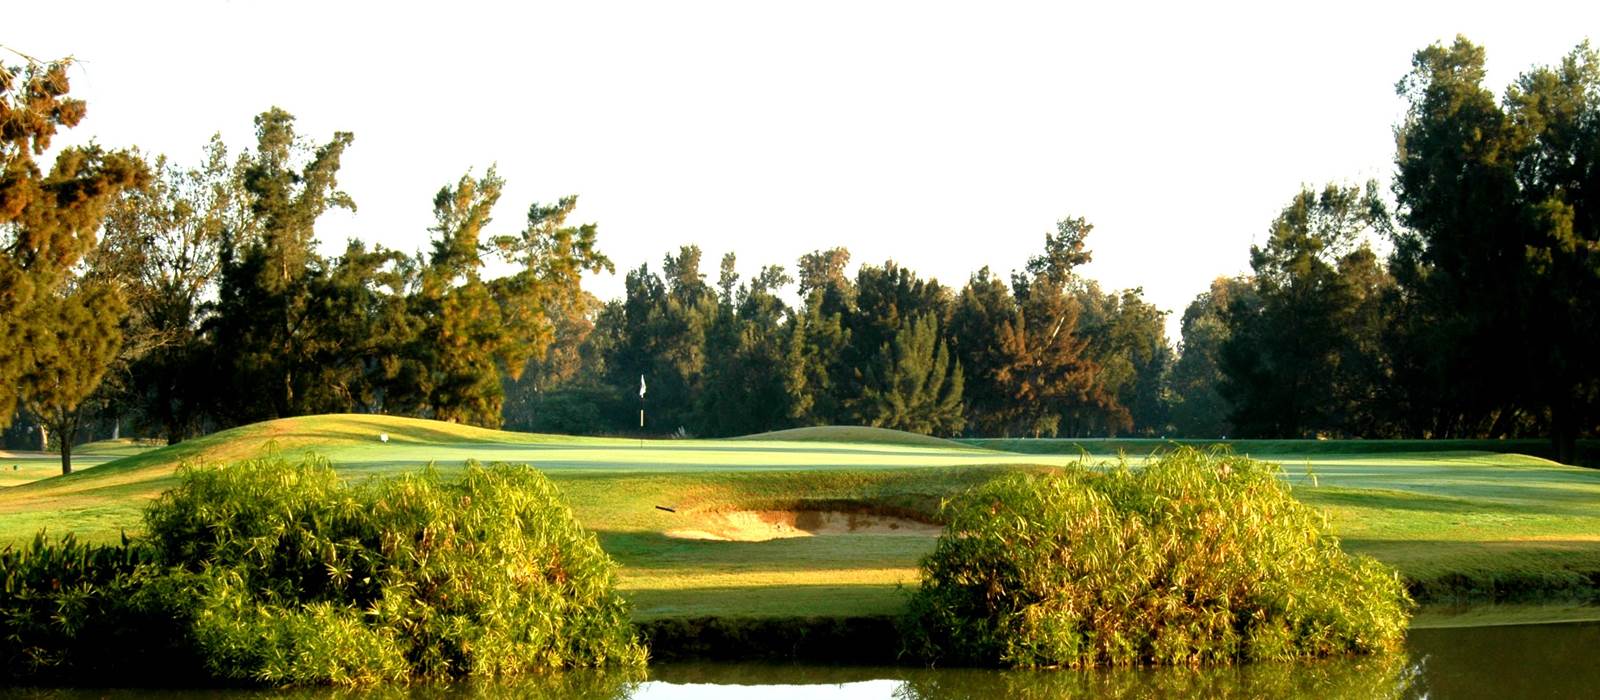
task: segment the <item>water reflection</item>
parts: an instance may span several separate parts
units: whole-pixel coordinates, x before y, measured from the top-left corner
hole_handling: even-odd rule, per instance
[[[1007,699],[1192,697],[1197,698],[1403,698],[1415,683],[1406,655],[1389,656],[1298,664],[1257,664],[1231,668],[1036,672],[1004,672],[967,669],[834,668],[739,665],[673,665],[652,669],[652,681],[635,700],[657,698],[651,692],[661,685],[683,687],[694,684],[753,686],[763,684],[834,686],[836,692],[816,697],[891,698],[898,700],[986,700]],[[892,692],[883,695],[879,683],[866,688],[865,680],[897,680]]]
[[[1004,672],[983,670],[741,664],[659,664],[644,672],[578,672],[506,682],[433,686],[389,687],[348,691],[322,689],[278,691],[64,690],[0,689],[0,699],[53,700],[191,698],[342,700],[349,698],[447,700],[488,698],[614,700],[671,700],[679,698],[837,698],[897,700],[975,700],[1069,698],[1322,698],[1593,697],[1600,686],[1600,665],[1591,661],[1600,644],[1600,623],[1411,631],[1405,654],[1296,664],[1259,664],[1198,670],[1172,669],[1083,672]]]

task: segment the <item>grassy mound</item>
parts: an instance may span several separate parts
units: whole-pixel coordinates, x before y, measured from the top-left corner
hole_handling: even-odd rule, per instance
[[[935,661],[1016,667],[1176,665],[1313,657],[1396,649],[1402,642],[1411,604],[1397,576],[1374,560],[1344,554],[1317,514],[1292,498],[1273,466],[1223,453],[1180,449],[1136,471],[1124,467],[1101,474],[1083,469],[1007,476],[965,494],[947,507],[948,529],[923,564],[924,580],[909,606],[908,629],[912,651]]]
[[[971,450],[984,449],[952,440],[891,429],[860,426],[821,426],[780,430],[730,438],[736,440],[777,441],[790,442],[823,442],[876,444]]]
[[[644,663],[644,651],[633,635],[625,604],[615,590],[615,567],[544,476],[526,467],[468,465],[459,481],[446,482],[432,471],[346,486],[325,461],[288,462],[274,459],[244,462],[222,469],[185,469],[178,486],[151,505],[144,516],[148,539],[108,548],[45,542],[41,536],[30,549],[0,554],[0,660],[10,678],[34,679],[99,677],[105,681],[208,679],[231,682],[360,684],[401,679],[516,675],[562,667]],[[169,642],[164,653],[129,664],[126,651],[143,634]]]

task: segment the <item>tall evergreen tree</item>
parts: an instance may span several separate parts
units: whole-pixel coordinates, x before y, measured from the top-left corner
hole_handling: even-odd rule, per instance
[[[1081,311],[1077,330],[1088,342],[1086,352],[1100,368],[1099,382],[1113,401],[1105,403],[1102,416],[1087,411],[1081,416],[1093,432],[1109,434],[1126,431],[1148,436],[1165,434],[1168,417],[1167,381],[1172,359],[1165,333],[1165,313],[1144,300],[1141,288],[1106,293],[1093,280],[1082,280],[1074,284],[1073,292]]]
[[[932,370],[937,354],[944,351],[940,329],[947,324],[952,301],[949,290],[934,280],[922,280],[912,271],[888,260],[883,266],[863,265],[858,271],[854,289],[854,299],[841,318],[849,333],[849,343],[841,352],[845,375],[834,378],[850,422],[869,425],[937,425],[947,431],[952,422],[905,417],[910,405],[932,405],[938,402],[926,397],[913,397],[906,394],[912,386],[948,386],[950,380],[943,375],[959,369],[959,362],[940,365],[941,376],[924,381],[922,377]],[[923,336],[933,333],[933,342]]]
[[[807,253],[798,260],[798,277],[801,306],[791,319],[788,336],[786,392],[789,396],[790,418],[796,425],[826,425],[845,421],[845,403],[852,398],[852,370],[847,364],[847,352],[852,344],[851,331],[845,324],[845,315],[854,305],[856,294],[854,283],[844,274],[851,254],[844,247]]]
[[[326,262],[316,252],[315,222],[336,207],[354,211],[354,202],[336,187],[342,153],[354,139],[348,132],[337,132],[328,143],[313,147],[296,135],[291,114],[274,107],[255,118],[257,146],[241,158],[242,185],[247,208],[259,228],[255,233],[227,230],[221,245],[219,299],[209,326],[226,380],[219,383],[219,406],[229,422],[244,422],[316,412],[306,399],[314,386],[316,370],[310,328],[314,321],[311,299],[313,278],[325,272]]]
[[[501,419],[501,386],[494,353],[507,340],[508,329],[501,316],[501,310],[480,272],[484,263],[480,255],[493,207],[498,201],[504,183],[492,167],[481,179],[464,174],[453,187],[442,187],[435,196],[432,250],[413,304],[423,326],[413,341],[415,349],[412,356],[422,369],[423,382],[418,392],[421,413],[448,422],[497,425]]]
[[[1002,380],[1010,369],[1008,348],[1002,344],[1001,336],[1012,332],[1013,327],[1021,322],[1020,312],[1006,282],[984,267],[974,274],[958,296],[954,305],[949,330],[950,339],[965,370],[964,397],[968,407],[966,423],[968,429],[985,436],[1005,436],[1014,431],[1015,402],[1010,389]]]
[[[88,395],[82,387],[105,370],[85,365],[99,360],[107,342],[115,339],[117,308],[96,289],[65,289],[82,257],[93,247],[107,206],[124,190],[142,184],[149,175],[141,160],[127,152],[108,152],[96,146],[64,148],[58,153],[48,174],[34,160],[46,152],[59,129],[75,127],[87,113],[85,103],[67,96],[70,88],[67,72],[70,62],[40,63],[29,60],[24,67],[0,66],[0,426],[10,424],[20,397],[40,406],[59,406],[73,395]]]
[[[45,152],[58,129],[75,127],[85,114],[85,103],[68,97],[67,62],[44,64],[29,61],[27,67],[0,66],[0,405],[0,426],[9,425],[19,398],[40,423],[42,437],[47,431],[56,434],[63,473],[71,473],[71,452],[83,414],[82,404],[97,388],[121,345],[120,323],[126,308],[114,288],[81,275],[78,264],[93,247],[106,208],[122,190],[141,186],[149,174],[140,160],[125,152],[108,153],[94,146],[61,150],[50,173],[44,174],[33,159]]]
[[[638,386],[640,375],[648,377],[648,414],[656,418],[645,428],[653,432],[667,432],[694,427],[706,366],[706,337],[718,314],[716,296],[700,271],[701,250],[690,244],[665,257],[661,277],[653,273],[646,264],[626,275],[625,284],[623,337],[606,359],[611,385],[622,392]]]
[[[881,346],[878,359],[867,369],[861,397],[856,401],[854,413],[867,425],[927,434],[955,434],[964,426],[964,410],[961,402],[964,380],[960,361],[954,359],[947,343],[940,337],[938,320],[928,313],[904,319],[892,339]]]
[[[1396,86],[1410,107],[1397,132],[1396,189],[1402,224],[1391,265],[1400,288],[1401,327],[1414,331],[1398,361],[1404,379],[1417,383],[1411,395],[1432,397],[1429,436],[1505,435],[1530,422],[1547,428],[1561,460],[1572,461],[1578,432],[1596,427],[1595,403],[1600,386],[1593,358],[1600,333],[1600,252],[1600,199],[1600,59],[1585,43],[1556,66],[1537,68],[1519,77],[1500,104],[1483,84],[1485,52],[1461,37],[1449,46],[1434,45],[1415,53],[1411,73]]]
[[[1181,323],[1181,343],[1178,357],[1171,372],[1171,389],[1173,393],[1172,421],[1177,434],[1184,437],[1220,438],[1236,433],[1229,419],[1233,409],[1219,390],[1224,379],[1221,368],[1221,348],[1231,335],[1227,313],[1237,297],[1254,295],[1249,281],[1244,278],[1223,278],[1214,279],[1209,289],[1196,297],[1185,310]],[[1259,303],[1245,301],[1252,307]]]
[[[1365,238],[1388,229],[1388,215],[1372,181],[1364,188],[1329,185],[1320,192],[1303,189],[1273,222],[1265,245],[1251,247],[1253,296],[1235,301],[1228,314],[1230,333],[1220,353],[1225,380],[1220,389],[1234,410],[1230,419],[1241,435],[1272,437],[1307,437],[1326,432],[1349,434],[1353,427],[1339,409],[1342,395],[1372,395],[1374,376],[1344,362],[1367,348],[1376,348],[1378,328],[1358,323],[1363,302],[1377,296],[1377,290],[1363,288],[1362,283],[1374,283],[1373,254],[1365,248]]]
[[[1061,220],[1055,232],[1046,235],[1044,253],[1029,260],[1026,270],[1013,273],[1010,288],[983,270],[973,277],[956,303],[951,322],[958,354],[970,369],[967,383],[975,399],[970,414],[983,434],[1053,436],[1062,431],[1064,419],[1082,422],[1083,416],[1116,413],[1114,399],[1104,388],[1099,365],[1087,354],[1088,343],[1078,330],[1080,306],[1069,290],[1076,268],[1091,259],[1084,241],[1093,227],[1081,218]],[[1081,424],[1067,426],[1069,431],[1085,430]]]
[[[1531,213],[1530,240],[1524,254],[1534,302],[1525,309],[1525,322],[1539,342],[1522,346],[1533,354],[1529,361],[1532,402],[1543,406],[1549,417],[1549,430],[1558,460],[1571,464],[1577,460],[1576,441],[1580,434],[1600,432],[1600,368],[1593,359],[1600,356],[1600,55],[1585,42],[1553,66],[1538,67],[1520,76],[1506,93],[1506,111],[1526,149],[1519,159],[1516,174]]]
[[[25,388],[24,401],[29,411],[57,437],[62,473],[70,475],[72,448],[84,419],[81,405],[99,386],[104,374],[115,358],[122,342],[120,323],[126,311],[125,304],[111,287],[90,282],[86,284],[70,284],[41,306],[44,312],[32,319],[41,324],[41,329],[29,335],[29,370],[22,375],[19,384]]]
[[[720,287],[723,291],[717,318],[707,338],[705,390],[700,394],[699,430],[701,434],[718,436],[748,434],[790,426],[793,413],[790,383],[793,379],[786,324],[789,311],[777,294],[778,290],[794,281],[779,266],[768,266],[752,279],[735,289],[737,278],[732,272],[733,257],[731,253],[725,259]]]

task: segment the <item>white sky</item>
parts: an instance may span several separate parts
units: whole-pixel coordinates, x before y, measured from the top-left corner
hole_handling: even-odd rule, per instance
[[[234,151],[253,142],[251,118],[273,104],[296,114],[299,131],[322,143],[337,129],[355,132],[339,178],[360,212],[326,217],[319,230],[330,253],[352,236],[413,252],[426,244],[433,192],[470,169],[496,164],[508,182],[493,229],[520,231],[528,204],[577,193],[579,221],[598,221],[601,246],[619,270],[584,283],[603,299],[621,295],[622,273],[690,242],[701,245],[708,280],[724,251],[735,250],[744,274],[822,247],[847,246],[855,263],[893,260],[957,288],[982,264],[1004,272],[1020,267],[1059,218],[1084,215],[1095,225],[1087,274],[1110,288],[1139,287],[1176,322],[1185,305],[1215,277],[1247,271],[1248,247],[1302,184],[1389,178],[1395,125],[1404,109],[1393,88],[1418,48],[1462,33],[1487,48],[1494,91],[1534,64],[1553,63],[1588,35],[1600,41],[1600,2],[1264,3],[1260,7],[1197,3],[1120,3],[1078,8],[1071,3],[671,2],[538,4],[275,2],[25,3],[5,9],[0,44],[42,58],[74,55],[73,94],[89,101],[89,116],[71,138],[160,152],[194,165],[211,133],[220,131]]]

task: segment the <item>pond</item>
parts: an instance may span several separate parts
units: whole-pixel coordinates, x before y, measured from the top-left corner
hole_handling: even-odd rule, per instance
[[[1600,622],[1411,631],[1405,654],[1298,664],[1260,664],[1201,670],[1172,669],[1081,672],[1003,672],[982,670],[756,664],[659,664],[636,676],[614,673],[574,673],[555,678],[450,687],[379,688],[358,691],[318,690],[278,691],[198,691],[2,689],[0,697],[60,700],[174,698],[438,698],[574,698],[618,700],[845,698],[899,700],[988,700],[1074,697],[1097,698],[1193,697],[1214,698],[1534,698],[1593,697],[1600,688],[1600,664],[1593,662],[1600,645]]]

